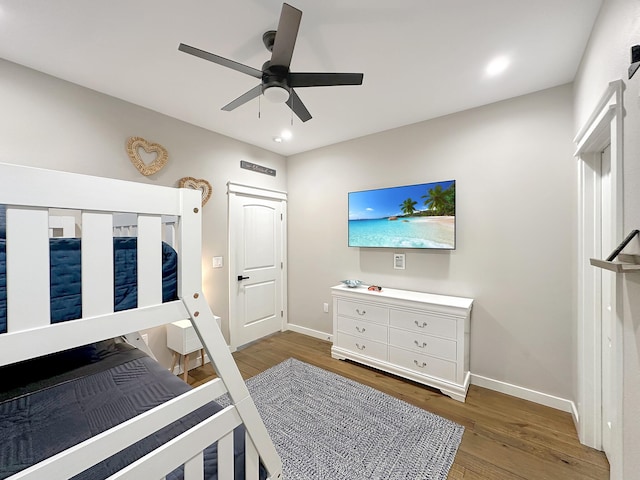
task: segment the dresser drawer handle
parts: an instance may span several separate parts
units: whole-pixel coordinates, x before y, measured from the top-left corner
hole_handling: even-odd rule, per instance
[[[359,311],[361,310],[357,309],[356,308],[356,313],[357,311],[358,315],[362,316],[366,314],[366,310]]]
[[[355,326],[356,330],[360,333],[364,333],[366,330],[366,328],[360,328],[359,326]]]
[[[421,343],[416,340],[414,340],[415,345],[420,348],[426,348],[428,343],[424,342]]]
[[[420,368],[424,368],[428,365],[424,362],[419,363],[417,360],[414,360],[415,365]]]
[[[420,323],[416,320],[414,322],[417,327],[421,328],[425,328],[428,324],[429,323],[422,321],[424,322]]]
[[[360,344],[356,343],[356,345],[357,349],[361,350],[365,350],[366,346],[367,345],[363,345],[361,346]]]

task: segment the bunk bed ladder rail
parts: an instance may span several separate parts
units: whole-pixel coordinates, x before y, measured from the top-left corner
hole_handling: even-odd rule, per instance
[[[282,475],[282,464],[279,456],[254,403],[207,302],[201,291],[201,239],[200,198],[194,203],[195,196],[185,194],[193,192],[186,190],[180,190],[183,194],[183,213],[177,234],[177,241],[180,246],[179,265],[179,296],[183,301],[196,331],[206,352],[219,376],[223,379],[230,398],[244,424],[246,431],[245,449],[247,453],[245,457],[246,465],[245,470],[247,475],[257,474],[260,459],[268,473],[269,479],[278,480]],[[194,275],[192,270],[196,270],[199,275]],[[189,215],[192,211],[197,215]]]

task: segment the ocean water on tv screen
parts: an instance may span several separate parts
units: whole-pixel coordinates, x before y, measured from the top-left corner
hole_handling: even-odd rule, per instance
[[[380,247],[403,248],[420,248],[451,249],[455,248],[455,217],[426,217],[400,218],[393,220],[387,218],[377,219],[349,220],[349,247]]]

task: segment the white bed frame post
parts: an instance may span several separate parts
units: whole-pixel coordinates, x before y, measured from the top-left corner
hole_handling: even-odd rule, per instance
[[[192,190],[182,189],[182,215],[177,234],[181,253],[178,260],[178,294],[184,303],[197,333],[216,371],[224,383],[231,399],[244,423],[247,434],[245,449],[246,475],[257,474],[260,457],[271,479],[281,479],[282,466],[280,459],[232,356],[207,302],[202,292],[201,275],[202,264],[201,251],[201,194]]]

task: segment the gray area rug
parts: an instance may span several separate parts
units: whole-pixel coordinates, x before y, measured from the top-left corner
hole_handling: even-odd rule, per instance
[[[247,380],[248,388],[282,459],[284,480],[445,480],[452,464],[464,430],[463,426],[421,409],[364,385],[294,359],[289,359]],[[229,400],[219,398],[220,403],[227,405]]]

